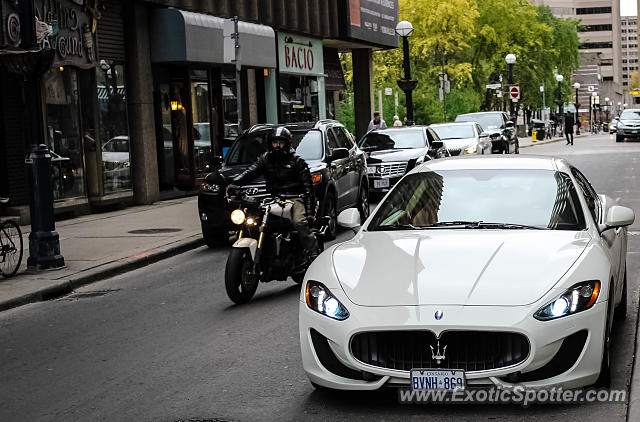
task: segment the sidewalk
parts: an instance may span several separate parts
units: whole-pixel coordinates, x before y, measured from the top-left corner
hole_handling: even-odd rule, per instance
[[[531,135],[526,137],[520,137],[519,142],[520,148],[527,148],[532,147],[536,145],[539,145],[560,142],[565,141],[566,143],[566,139],[564,136],[560,137],[554,137],[551,139],[539,140],[533,143]],[[575,139],[588,137],[587,136],[590,134],[582,132],[581,135],[574,135],[574,143]]]
[[[159,260],[203,245],[197,209],[197,197],[190,197],[156,203],[149,206],[139,206],[113,212],[89,215],[56,223],[56,229],[60,236],[60,247],[67,267],[59,270],[31,273],[27,272],[26,262],[29,255],[29,226],[23,226],[24,250],[21,268],[16,276],[8,279],[0,278],[0,311],[69,293],[79,286],[150,264]]]

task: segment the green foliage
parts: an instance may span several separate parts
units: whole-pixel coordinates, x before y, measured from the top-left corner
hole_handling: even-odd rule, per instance
[[[533,6],[526,0],[400,0],[400,19],[410,20],[414,27],[414,34],[409,38],[413,79],[420,81],[414,93],[414,117],[417,124],[426,124],[453,120],[457,114],[487,109],[499,109],[502,104],[493,91],[487,91],[486,83],[499,83],[501,75],[505,92],[508,84],[508,67],[504,57],[511,52],[518,58],[514,67],[514,83],[520,86],[521,98],[518,107],[533,110],[542,108],[542,97],[539,87],[545,85],[548,105],[557,100],[557,85],[555,73],[564,75],[561,94],[564,101],[573,99],[571,75],[578,66],[578,39],[579,21],[555,18],[547,6]],[[374,53],[373,62],[377,110],[377,92],[388,86],[398,91],[396,81],[402,77],[402,48]],[[445,71],[451,81],[451,92],[446,97],[446,116],[438,91],[439,86],[438,73]],[[343,54],[341,58],[347,84],[352,92],[352,70],[350,54]],[[394,111],[393,96],[385,96],[383,107],[385,120],[391,124]],[[404,118],[404,94],[400,92],[399,117]]]

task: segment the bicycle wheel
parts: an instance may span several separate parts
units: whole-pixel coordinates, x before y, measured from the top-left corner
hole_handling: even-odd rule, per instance
[[[23,252],[23,241],[21,231],[17,223],[9,219],[0,225],[0,273],[6,278],[13,276],[18,270],[21,263]]]

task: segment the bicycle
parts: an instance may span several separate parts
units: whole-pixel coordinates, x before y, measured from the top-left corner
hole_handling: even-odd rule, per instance
[[[23,240],[21,231],[19,226],[14,220],[10,219],[0,223],[0,272],[4,278],[9,278],[16,274],[21,264],[23,253]],[[0,204],[4,205],[9,202],[9,198],[0,198]]]

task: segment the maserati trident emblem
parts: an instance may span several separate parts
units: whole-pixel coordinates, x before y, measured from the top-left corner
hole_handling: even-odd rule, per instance
[[[437,320],[441,320],[443,316],[443,312],[440,310],[439,310],[435,312],[435,319]]]
[[[445,357],[447,346],[445,345],[442,350],[442,354],[440,351],[440,346],[439,341],[438,339],[436,351],[433,346],[430,346],[432,353],[432,359],[434,359],[437,363],[439,365],[441,364],[444,359],[445,361]]]

